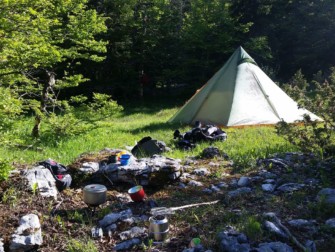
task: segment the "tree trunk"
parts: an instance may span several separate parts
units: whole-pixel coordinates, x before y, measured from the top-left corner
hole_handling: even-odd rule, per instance
[[[39,111],[35,112],[36,113],[35,120],[35,124],[32,131],[32,136],[36,138],[40,136],[40,126],[42,119],[43,113],[45,116],[48,112],[47,109],[49,100],[50,101],[52,101],[52,97],[53,87],[55,83],[55,73],[46,70],[47,75],[49,80],[45,82],[42,91],[40,103],[40,107]]]

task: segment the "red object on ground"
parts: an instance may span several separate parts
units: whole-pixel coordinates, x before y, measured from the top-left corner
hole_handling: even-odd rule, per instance
[[[139,185],[140,186],[137,186],[133,187],[128,190],[128,193],[133,201],[138,202],[142,201],[144,199],[145,195],[145,193],[143,187]]]

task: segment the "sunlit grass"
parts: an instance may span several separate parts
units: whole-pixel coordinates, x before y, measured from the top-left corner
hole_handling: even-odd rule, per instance
[[[29,143],[30,147],[24,148],[2,148],[1,152],[3,156],[14,162],[21,163],[32,163],[49,158],[52,158],[64,164],[69,164],[75,160],[80,154],[90,152],[96,152],[105,148],[118,149],[124,149],[128,146],[133,146],[141,139],[146,136],[150,136],[154,139],[163,141],[173,150],[163,155],[175,158],[184,158],[188,156],[197,156],[201,154],[202,150],[210,145],[209,143],[204,143],[198,144],[196,148],[191,151],[182,151],[175,147],[175,143],[173,139],[173,131],[178,128],[182,132],[190,130],[191,126],[172,125],[166,122],[176,112],[178,108],[158,109],[152,109],[137,107],[126,110],[121,115],[113,117],[97,122],[93,129],[78,136],[67,137],[60,137],[54,136],[37,140],[29,139],[29,136],[33,122],[32,118],[23,119],[16,124],[15,132],[18,138],[26,139],[26,143]],[[223,129],[228,133],[228,140],[224,142],[215,142],[211,144],[223,151],[234,161],[237,166],[245,167],[252,166],[255,159],[279,152],[293,151],[297,150],[282,138],[276,135],[274,127],[251,127],[242,129],[232,128]],[[42,124],[42,134],[48,130],[48,125]]]

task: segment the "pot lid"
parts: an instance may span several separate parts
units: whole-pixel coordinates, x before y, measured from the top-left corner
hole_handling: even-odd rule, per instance
[[[107,190],[106,186],[99,184],[92,184],[88,185],[84,187],[84,191],[93,192],[103,192],[107,191]]]

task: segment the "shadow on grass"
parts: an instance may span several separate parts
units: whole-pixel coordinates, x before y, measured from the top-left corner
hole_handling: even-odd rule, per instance
[[[158,131],[164,130],[173,131],[178,128],[178,125],[174,124],[171,124],[167,122],[161,122],[159,123],[152,123],[148,125],[144,125],[146,126],[136,128],[130,131],[133,134],[137,134],[144,131],[147,131],[151,133],[154,133]],[[129,132],[128,130],[127,132]]]
[[[182,101],[179,99],[162,99],[158,100],[140,100],[129,102],[125,102],[124,104],[120,103],[124,108],[123,114],[125,115],[129,115],[137,113],[142,113],[151,115],[165,109],[170,109],[176,107],[178,107],[182,105],[184,101]]]

